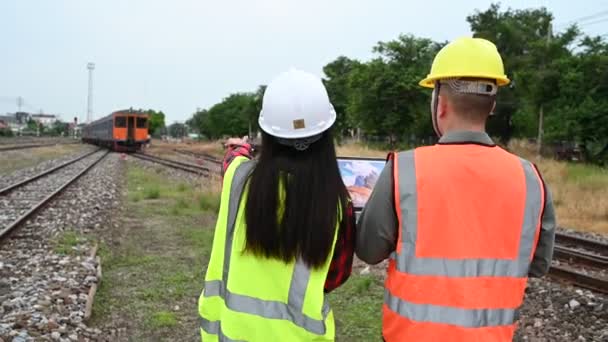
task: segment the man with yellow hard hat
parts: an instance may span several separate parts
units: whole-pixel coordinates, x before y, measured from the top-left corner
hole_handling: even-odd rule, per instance
[[[386,341],[511,341],[514,335],[519,308],[522,304],[528,276],[540,277],[547,273],[552,259],[556,220],[551,195],[535,165],[497,146],[485,131],[486,120],[495,107],[498,87],[508,84],[501,58],[494,44],[488,40],[476,38],[460,38],[443,47],[434,59],[430,73],[419,85],[433,89],[431,108],[433,126],[440,139],[437,144],[390,155],[387,163],[358,222],[356,254],[366,263],[375,264],[389,258],[383,312],[383,336]]]

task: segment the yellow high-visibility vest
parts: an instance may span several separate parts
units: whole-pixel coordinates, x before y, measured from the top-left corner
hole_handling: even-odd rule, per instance
[[[202,342],[221,341],[246,341],[257,342],[286,341],[333,341],[335,335],[334,318],[323,291],[337,237],[337,227],[330,255],[322,268],[316,270],[308,268],[301,260],[294,260],[289,263],[274,259],[257,257],[249,253],[244,253],[246,233],[245,211],[248,188],[246,184],[254,163],[243,157],[236,157],[225,173],[218,219],[216,225],[212,251],[205,279],[204,289],[199,298],[200,327]]]

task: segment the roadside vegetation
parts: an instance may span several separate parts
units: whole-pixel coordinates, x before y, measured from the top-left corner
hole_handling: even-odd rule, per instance
[[[219,202],[219,180],[204,184],[192,184],[170,179],[152,171],[130,165],[127,172],[127,194],[124,202],[126,207],[119,225],[111,235],[113,239],[102,245],[100,253],[102,257],[103,275],[100,288],[95,300],[93,322],[100,327],[109,326],[126,329],[130,341],[195,341],[198,335],[197,298],[201,291],[206,267],[212,244],[216,212]]]

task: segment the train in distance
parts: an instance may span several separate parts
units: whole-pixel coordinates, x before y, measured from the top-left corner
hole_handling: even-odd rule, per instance
[[[116,111],[104,117],[94,121],[84,126],[81,133],[81,137],[83,142],[109,148],[115,151],[126,152],[133,152],[141,150],[142,146],[149,143],[149,115],[147,112],[130,109]]]

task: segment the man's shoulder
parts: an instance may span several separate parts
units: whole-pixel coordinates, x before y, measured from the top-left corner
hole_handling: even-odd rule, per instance
[[[416,152],[425,151],[430,151],[436,147],[436,145],[426,145],[428,146],[423,146],[412,148],[407,150],[403,150],[395,152],[390,152],[389,157],[392,153],[395,157],[413,157]]]
[[[512,158],[516,159],[520,161],[522,165],[528,166],[532,167],[538,171],[538,168],[536,164],[532,161],[510,151],[499,146],[495,147],[499,149],[504,153]]]

